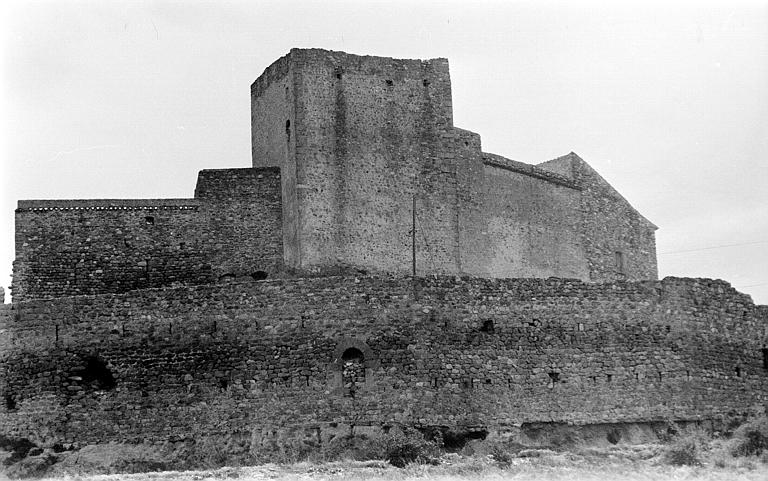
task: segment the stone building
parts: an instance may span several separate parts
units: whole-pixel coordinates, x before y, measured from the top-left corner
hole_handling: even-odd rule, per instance
[[[447,60],[400,60],[297,48],[270,66],[251,86],[253,169],[201,171],[194,199],[71,201],[22,201],[18,202],[13,296],[18,300],[85,293],[123,292],[139,288],[202,283],[247,276],[354,271],[421,275],[440,274],[502,278],[551,276],[592,281],[657,279],[654,227],[574,152],[533,166],[481,151],[479,135],[453,126],[450,77]]]
[[[0,309],[0,436],[48,447],[61,443],[71,447],[110,442],[187,446],[210,439],[231,452],[258,455],[286,448],[312,450],[341,438],[386,432],[395,425],[463,433],[470,437],[499,436],[536,444],[544,427],[590,426],[608,442],[632,441],[669,421],[714,423],[732,414],[744,414],[768,401],[768,310],[721,280],[657,278],[654,227],[575,153],[532,166],[481,151],[479,135],[453,127],[447,60],[398,60],[315,50],[294,50],[270,66],[252,85],[253,168],[201,171],[193,199],[24,201],[18,202],[12,303]]]

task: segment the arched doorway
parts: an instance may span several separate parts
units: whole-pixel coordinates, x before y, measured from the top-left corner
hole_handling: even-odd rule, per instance
[[[356,348],[350,347],[344,351],[341,357],[342,363],[342,382],[344,390],[344,395],[350,397],[354,398],[356,393],[365,382],[365,369],[364,356],[363,352]]]

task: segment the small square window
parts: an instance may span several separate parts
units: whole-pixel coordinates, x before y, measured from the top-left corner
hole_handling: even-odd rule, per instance
[[[145,219],[145,223],[148,225],[153,225],[155,224],[155,220],[154,216],[146,216]]]

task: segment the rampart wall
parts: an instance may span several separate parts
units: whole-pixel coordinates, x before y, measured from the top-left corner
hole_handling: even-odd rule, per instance
[[[717,419],[768,402],[768,311],[722,281],[668,278],[661,281],[591,284],[559,279],[516,279],[357,277],[325,277],[144,290],[117,295],[84,296],[17,303],[0,310],[1,378],[0,435],[29,438],[38,443],[177,440],[217,434],[236,436],[244,450],[268,450],[281,443],[321,443],[340,431],[379,430],[395,425],[480,427],[498,431],[540,421],[581,424],[673,420]]]
[[[12,292],[15,301],[32,299],[115,292],[175,285],[191,285],[215,282],[222,277],[250,275],[258,271],[273,274],[282,270],[282,230],[279,168],[266,169],[233,169],[200,171],[195,199],[79,200],[44,200],[20,201],[16,213],[16,258],[14,264]]]

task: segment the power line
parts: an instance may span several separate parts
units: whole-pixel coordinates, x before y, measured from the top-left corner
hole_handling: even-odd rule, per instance
[[[663,252],[658,255],[672,254],[703,251],[722,248],[735,247],[740,246],[761,244],[768,243],[768,240],[762,240],[760,241],[756,241],[743,243],[729,244],[725,245],[711,246],[695,249],[682,250],[674,251]]]
[[[768,285],[768,281],[764,283],[754,284],[750,285],[736,286],[733,287],[737,288],[745,288],[752,287],[763,286]]]

